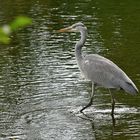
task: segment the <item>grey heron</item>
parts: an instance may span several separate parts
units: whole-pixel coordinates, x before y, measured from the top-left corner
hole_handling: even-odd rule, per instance
[[[112,109],[111,113],[112,115],[114,114],[114,110],[115,102],[114,97],[110,90],[111,89],[123,89],[125,92],[133,94],[139,93],[137,88],[130,78],[126,75],[124,71],[123,71],[114,63],[110,60],[104,57],[97,54],[92,54],[84,56],[82,54],[81,50],[85,43],[87,34],[87,29],[85,25],[83,23],[79,22],[69,26],[69,27],[58,30],[58,32],[80,32],[81,36],[80,40],[76,43],[75,48],[75,52],[77,63],[79,67],[81,72],[84,76],[92,82],[92,90],[90,98],[90,102],[84,107],[79,111],[81,112],[88,107],[92,105],[95,88],[96,86],[100,86],[109,89],[110,95],[111,95]]]

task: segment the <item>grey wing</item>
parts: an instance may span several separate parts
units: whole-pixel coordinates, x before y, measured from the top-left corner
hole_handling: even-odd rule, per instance
[[[111,61],[110,60],[98,55],[89,55],[85,57],[84,56],[82,67],[82,71],[86,77],[98,85],[108,88],[123,88],[124,90],[123,86],[127,86],[124,84],[128,83],[132,85],[135,89],[137,89],[133,82],[130,79],[118,66]]]

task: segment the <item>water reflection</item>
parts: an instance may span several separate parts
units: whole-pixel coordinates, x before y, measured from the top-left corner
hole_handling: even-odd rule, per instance
[[[83,21],[87,26],[89,30],[88,39],[86,43],[86,47],[82,49],[88,53],[99,53],[113,60],[125,70],[136,83],[138,86],[140,77],[139,72],[139,32],[134,27],[139,27],[139,13],[134,9],[137,9],[139,5],[139,1],[125,3],[124,1],[120,7],[113,2],[107,3],[103,0],[94,2],[89,0],[84,2],[80,1],[66,2],[62,0],[61,2],[47,0],[31,1],[21,1],[20,3],[15,0],[11,2],[10,0],[2,1],[0,7],[1,23],[8,21],[17,14],[21,14],[26,13],[33,18],[33,25],[24,30],[19,31],[14,37],[17,38],[8,46],[1,46],[0,49],[0,130],[0,139],[27,139],[31,140],[36,139],[40,139],[44,140],[49,139],[80,140],[85,139],[91,140],[96,139],[137,139],[140,137],[139,130],[140,132],[139,96],[134,97],[120,93],[116,94],[115,97],[118,102],[115,109],[115,128],[113,128],[110,112],[111,108],[110,103],[110,96],[106,90],[98,89],[93,102],[93,106],[86,110],[85,109],[85,114],[91,117],[93,121],[84,120],[77,113],[88,101],[88,93],[91,92],[91,86],[89,82],[84,81],[81,77],[75,60],[74,47],[73,47],[79,34],[66,34],[60,35],[54,31],[65,26],[70,25],[78,21]],[[133,26],[131,23],[132,19],[127,15],[134,16]],[[127,9],[122,14],[122,10],[126,5]],[[136,12],[129,12],[129,10],[134,11]]]

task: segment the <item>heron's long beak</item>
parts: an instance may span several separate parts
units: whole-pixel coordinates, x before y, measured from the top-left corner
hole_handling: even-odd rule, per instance
[[[70,25],[69,27],[58,30],[57,32],[73,32],[73,29]]]

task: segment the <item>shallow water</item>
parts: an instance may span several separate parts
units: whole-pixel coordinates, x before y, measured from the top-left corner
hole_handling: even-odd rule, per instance
[[[82,107],[88,103],[89,97],[91,90],[91,83],[83,79],[81,76],[75,60],[74,45],[79,38],[79,34],[71,33],[58,34],[56,30],[70,25],[81,20],[88,27],[88,38],[83,51],[87,53],[97,53],[106,57],[112,60],[124,70],[136,84],[140,89],[140,43],[139,39],[140,33],[140,17],[139,13],[140,7],[140,1],[138,0],[125,2],[121,0],[115,2],[111,0],[107,2],[103,0],[84,0],[64,2],[64,0],[58,1],[45,0],[31,1],[27,1],[21,0],[20,2],[16,0],[10,1],[11,0],[4,1],[0,0],[0,21],[1,25],[11,21],[16,15],[27,15],[33,19],[33,24],[26,28],[18,31],[13,37],[13,42],[9,45],[0,45],[0,131],[0,139],[5,140],[11,139],[32,140],[91,140],[98,139],[107,140],[111,139],[118,140],[140,140],[140,96],[132,96],[118,90],[115,94],[116,101],[115,116],[115,127],[110,113],[111,109],[110,100],[110,96],[107,90],[103,89],[97,89],[92,106],[84,111],[84,115],[78,112]]]

